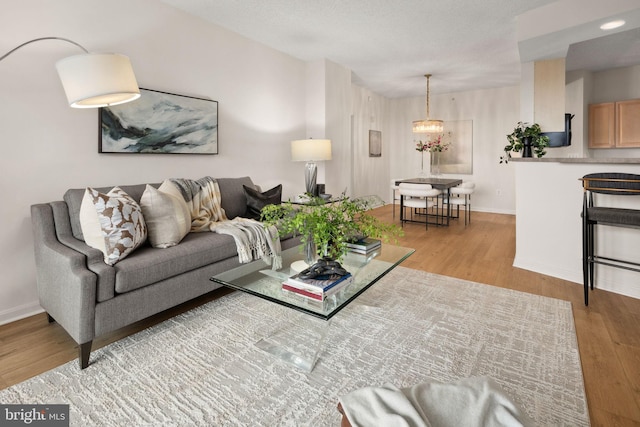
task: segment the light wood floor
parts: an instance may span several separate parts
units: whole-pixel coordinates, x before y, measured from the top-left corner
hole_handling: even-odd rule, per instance
[[[592,292],[589,307],[584,306],[581,285],[512,267],[515,249],[515,216],[474,212],[470,226],[464,227],[464,220],[454,220],[449,228],[430,226],[426,232],[422,224],[407,224],[404,228],[406,234],[397,244],[417,249],[403,266],[561,299],[572,302],[578,341],[592,426],[640,426],[640,300],[598,290]],[[46,315],[41,314],[0,327],[0,390],[53,368],[77,357],[76,345],[57,324],[47,324]],[[174,309],[94,341],[94,349],[225,294],[226,290],[220,290]],[[391,205],[372,211],[385,221],[393,221]]]

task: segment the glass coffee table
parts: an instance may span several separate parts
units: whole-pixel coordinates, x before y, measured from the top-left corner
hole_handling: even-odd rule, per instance
[[[213,276],[210,280],[226,287],[250,294],[292,310],[287,315],[291,326],[258,341],[256,346],[308,372],[312,370],[330,326],[331,318],[354,301],[365,291],[413,253],[415,249],[384,244],[377,250],[366,255],[348,252],[340,264],[353,275],[353,282],[323,301],[317,301],[282,289],[282,282],[297,272],[291,269],[291,265],[304,259],[303,251],[299,246],[282,251],[283,269],[274,271],[262,261],[255,261]]]

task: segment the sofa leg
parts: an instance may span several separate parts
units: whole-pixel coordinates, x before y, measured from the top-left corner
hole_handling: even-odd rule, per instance
[[[47,315],[48,323],[54,323],[55,321],[55,320],[48,312]]]
[[[92,343],[92,341],[88,341],[90,342],[84,343],[79,345],[79,361],[81,369],[84,369],[88,367]]]

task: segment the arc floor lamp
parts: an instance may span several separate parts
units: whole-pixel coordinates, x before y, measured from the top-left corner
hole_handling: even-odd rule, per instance
[[[72,108],[96,108],[120,104],[132,101],[140,97],[140,91],[129,58],[123,55],[114,53],[91,53],[81,45],[69,39],[58,37],[43,37],[28,41],[16,47],[0,57],[0,62],[19,49],[31,43],[47,40],[57,40],[71,43],[81,49],[86,53],[63,58],[55,64],[69,104]]]

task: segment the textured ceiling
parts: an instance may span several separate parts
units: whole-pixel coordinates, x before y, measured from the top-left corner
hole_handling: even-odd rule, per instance
[[[353,70],[353,82],[386,97],[406,97],[423,95],[425,91],[424,74],[431,73],[431,93],[443,93],[515,85],[520,82],[520,62],[516,31],[516,16],[551,3],[555,0],[273,0],[160,0],[166,3],[307,62],[325,58]],[[594,66],[593,51],[585,44],[573,64],[578,65],[590,58],[590,65]],[[610,54],[614,55],[615,42],[608,44]],[[637,47],[638,38],[636,32],[635,41]]]

